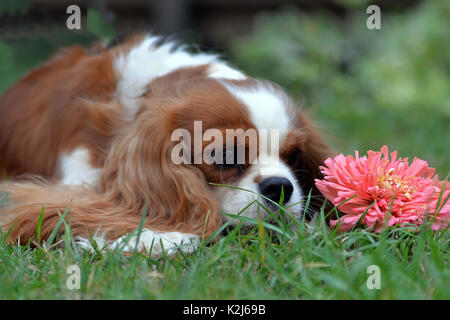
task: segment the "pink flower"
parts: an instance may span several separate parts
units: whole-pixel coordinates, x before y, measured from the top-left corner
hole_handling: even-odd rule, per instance
[[[350,155],[346,157],[342,154],[338,155],[333,159],[329,158],[325,161],[325,167],[320,167],[325,178],[321,180],[316,179],[316,185],[323,195],[336,206],[348,200],[337,208],[345,215],[336,220],[331,220],[331,226],[335,227],[340,222],[339,231],[348,231],[355,225],[366,210],[368,210],[361,224],[373,227],[375,231],[381,231],[384,227],[408,223],[419,226],[427,219],[432,220],[435,215],[440,194],[444,188],[443,195],[439,209],[450,194],[450,185],[448,181],[439,181],[434,168],[429,167],[426,161],[415,158],[409,166],[408,159],[397,158],[397,152],[392,152],[389,157],[387,146],[383,146],[380,152],[369,151],[367,156],[360,157],[357,150],[354,157]],[[450,222],[450,201],[447,201],[436,216],[431,229],[436,230],[447,227]]]

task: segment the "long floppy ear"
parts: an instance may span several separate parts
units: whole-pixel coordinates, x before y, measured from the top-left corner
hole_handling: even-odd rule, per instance
[[[122,207],[131,208],[139,215],[143,206],[148,205],[148,213],[145,225],[152,229],[160,231],[178,231],[207,237],[215,231],[221,224],[222,220],[218,212],[216,201],[212,195],[205,179],[200,170],[191,165],[174,163],[171,158],[171,151],[176,142],[171,140],[171,134],[170,127],[167,123],[167,110],[156,105],[149,110],[142,111],[134,122],[113,145],[105,164],[105,168],[101,178],[101,187],[109,199],[117,203]]]
[[[321,179],[322,175],[319,167],[322,165],[327,158],[333,155],[332,151],[320,135],[317,127],[304,111],[301,112],[297,109],[297,128],[301,131],[300,148],[300,153],[294,169],[298,180],[301,184],[303,189],[307,193],[311,192],[314,197],[324,199],[322,195],[315,185],[315,179]],[[316,211],[317,210],[322,201],[314,201]]]

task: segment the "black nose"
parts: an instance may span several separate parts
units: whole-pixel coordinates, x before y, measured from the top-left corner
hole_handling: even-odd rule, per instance
[[[262,180],[259,184],[259,188],[261,193],[268,198],[279,204],[282,187],[284,192],[284,199],[283,203],[285,204],[289,201],[293,191],[293,186],[291,182],[287,178],[277,177],[272,177]]]

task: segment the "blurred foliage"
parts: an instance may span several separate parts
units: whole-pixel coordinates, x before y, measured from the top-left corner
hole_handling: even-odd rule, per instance
[[[0,14],[1,12],[20,11],[24,10],[27,8],[32,4],[29,0],[19,0],[21,1],[14,0],[3,0],[1,1],[0,2]]]
[[[282,85],[307,109],[312,108],[316,118],[328,134],[328,140],[338,152],[351,153],[356,149],[364,152],[370,149],[378,149],[384,144],[399,151],[400,156],[419,157],[429,161],[430,165],[435,166],[443,179],[450,171],[450,39],[449,26],[450,8],[449,1],[437,1],[423,3],[402,13],[384,13],[381,7],[381,30],[370,30],[366,28],[367,13],[360,9],[351,11],[345,21],[328,12],[305,13],[291,7],[276,13],[262,14],[254,21],[253,33],[234,40],[231,44],[231,56],[236,65],[252,76],[270,79]]]
[[[114,37],[115,31],[113,25],[105,19],[99,11],[95,9],[92,8],[88,9],[87,24],[87,32],[95,35],[102,40],[107,41]]]
[[[36,26],[36,30],[24,32],[21,29],[17,37],[9,37],[0,41],[0,94],[21,78],[28,71],[46,59],[58,49],[58,48],[71,45],[82,45],[87,46],[93,42],[99,40],[108,41],[114,34],[114,29],[112,25],[107,22],[97,10],[89,7],[87,19],[87,32],[71,31],[64,29],[56,29],[52,30],[44,29],[41,33],[39,29],[45,26]]]
[[[373,4],[373,1],[371,0],[335,0],[334,2],[343,6],[347,8],[367,8],[368,5]]]
[[[420,157],[436,167],[442,178],[450,172],[450,36],[449,29],[450,3],[444,0],[423,1],[420,5],[401,12],[385,12],[381,6],[381,30],[367,30],[366,25],[368,0],[337,0],[349,9],[344,19],[324,10],[317,10],[307,13],[300,11],[292,6],[280,11],[257,15],[251,33],[232,40],[229,47],[232,62],[252,76],[267,78],[285,87],[300,103],[303,107],[314,111],[314,117],[328,134],[326,138],[337,152],[352,153],[356,149],[364,152],[370,149],[378,149],[384,144],[399,151],[401,156]],[[64,29],[50,33],[34,30],[31,35],[5,38],[0,39],[0,94],[32,68],[48,58],[58,47],[76,44],[87,45],[98,39],[106,41],[114,36],[114,29],[96,9],[90,8],[88,12],[87,32],[75,32]],[[27,1],[18,6],[17,1],[2,2],[4,9],[18,10],[26,7]]]

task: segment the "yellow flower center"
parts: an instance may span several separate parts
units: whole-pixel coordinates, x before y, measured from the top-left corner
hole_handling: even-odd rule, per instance
[[[397,175],[393,174],[395,168],[390,168],[385,175],[381,175],[378,179],[378,185],[382,190],[389,191],[393,192],[393,193],[402,195],[408,199],[408,201],[412,199],[411,195],[415,190],[415,188],[410,186],[410,183],[413,178],[412,176],[408,177],[404,177]]]

